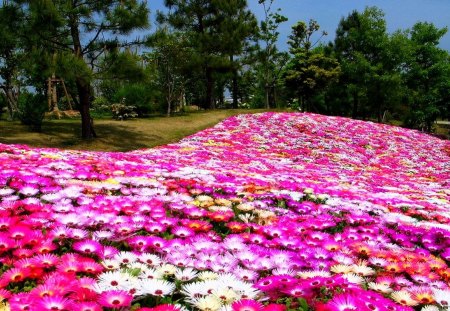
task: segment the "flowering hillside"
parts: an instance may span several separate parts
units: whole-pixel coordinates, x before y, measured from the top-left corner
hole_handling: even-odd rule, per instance
[[[11,310],[151,310],[155,311],[198,310],[206,311],[361,310],[444,310],[450,305],[450,143],[417,132],[389,126],[353,120],[309,114],[266,113],[232,117],[213,127],[173,144],[154,149],[115,153],[38,149],[15,145],[0,145],[0,296]]]

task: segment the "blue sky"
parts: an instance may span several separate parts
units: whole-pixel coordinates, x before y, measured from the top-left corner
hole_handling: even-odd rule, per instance
[[[273,6],[281,8],[282,12],[289,20],[280,27],[280,36],[279,45],[281,49],[286,49],[286,45],[287,37],[291,30],[291,26],[300,20],[307,21],[312,18],[316,20],[321,26],[321,30],[327,31],[329,35],[323,41],[333,40],[337,26],[341,18],[346,16],[353,10],[363,11],[366,6],[376,6],[384,11],[389,33],[399,29],[411,28],[417,21],[425,21],[434,23],[438,27],[450,27],[450,0],[338,0],[275,0]],[[255,13],[258,18],[263,18],[263,13],[262,6],[258,4],[258,0],[248,0],[250,9]],[[154,11],[164,9],[163,0],[151,0],[148,2],[153,15]],[[450,33],[447,33],[441,40],[441,47],[450,51]]]

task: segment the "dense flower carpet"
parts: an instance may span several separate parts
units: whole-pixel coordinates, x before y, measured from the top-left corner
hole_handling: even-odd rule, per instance
[[[0,298],[3,310],[129,310],[178,311],[186,310],[219,311],[350,310],[450,310],[450,142],[410,130],[367,122],[310,114],[264,113],[232,117],[213,127],[186,138],[178,143],[152,149],[121,153],[95,152],[32,148],[18,145],[0,145]]]

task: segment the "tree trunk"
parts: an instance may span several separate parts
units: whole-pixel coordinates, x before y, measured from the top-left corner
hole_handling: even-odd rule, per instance
[[[233,67],[233,72],[232,87],[233,101],[232,108],[234,109],[238,109],[238,72],[236,68],[234,68],[234,60],[233,55],[230,55],[230,61]]]
[[[270,87],[268,83],[266,83],[265,88],[265,107],[266,109],[270,109]]]
[[[93,127],[93,121],[90,115],[90,85],[78,77],[76,80],[76,84],[79,97],[80,104],[80,108],[79,108],[81,116],[82,124],[82,139],[90,139],[96,137]]]
[[[81,116],[82,124],[82,139],[91,139],[97,136],[96,135],[93,126],[93,120],[90,115],[91,94],[91,90],[90,83],[86,79],[88,78],[79,76],[76,79],[76,84],[80,103],[79,108]],[[76,16],[72,16],[70,19],[71,36],[73,41],[74,47],[73,54],[78,58],[84,62],[82,51],[81,43],[78,26],[78,21]]]
[[[209,109],[215,109],[215,105],[213,95],[214,86],[214,82],[212,73],[212,68],[208,67],[206,69],[206,108]]]
[[[5,78],[4,83],[1,87],[3,89],[6,99],[7,106],[8,112],[8,119],[13,120],[15,116],[15,115],[18,111],[18,93],[14,92],[14,89],[12,85],[12,74],[8,73],[9,74],[5,74]]]
[[[357,118],[358,114],[358,95],[356,91],[353,95],[353,103],[352,118],[355,119]]]

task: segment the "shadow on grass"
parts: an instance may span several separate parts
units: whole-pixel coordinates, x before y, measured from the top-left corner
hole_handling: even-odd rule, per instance
[[[143,133],[135,129],[116,122],[109,122],[106,124],[96,124],[95,128],[98,138],[91,140],[81,140],[81,126],[79,120],[59,120],[57,121],[48,121],[44,122],[41,132],[29,132],[28,127],[16,122],[1,122],[0,127],[0,143],[15,144],[24,144],[36,147],[42,147],[72,149],[116,151],[126,151],[144,148],[150,148],[159,144],[162,141],[160,136]]]

